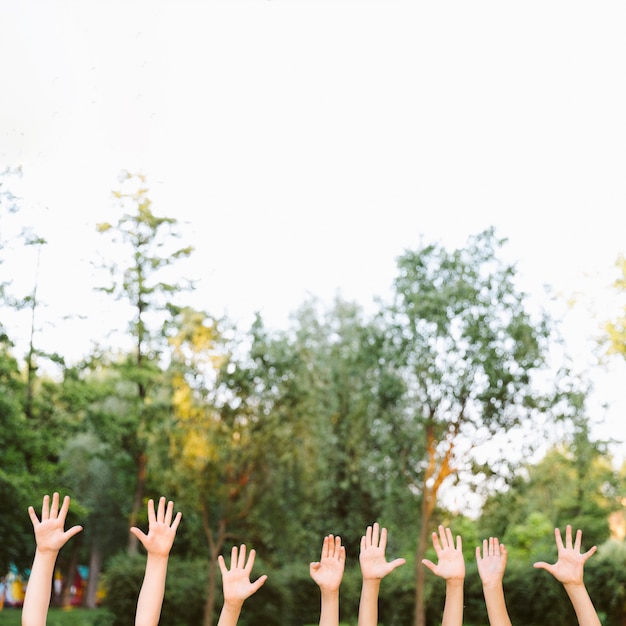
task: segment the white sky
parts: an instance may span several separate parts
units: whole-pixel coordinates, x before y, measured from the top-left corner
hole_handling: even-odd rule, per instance
[[[94,224],[117,218],[110,196],[122,168],[147,174],[155,212],[185,222],[185,241],[196,245],[192,275],[199,280],[193,303],[215,314],[225,313],[246,327],[257,309],[270,325],[281,327],[309,293],[328,301],[337,293],[368,306],[376,296],[386,297],[395,273],[395,258],[423,240],[463,246],[468,236],[492,225],[509,241],[507,252],[518,264],[522,286],[541,300],[545,284],[565,294],[580,293],[581,303],[564,328],[581,368],[595,363],[589,349],[600,319],[614,315],[609,288],[618,254],[626,252],[626,2],[620,1],[422,2],[397,0],[113,1],[23,0],[3,3],[0,24],[0,167],[22,165],[24,176],[12,186],[23,197],[21,217],[50,242],[43,250],[39,296],[46,305],[41,314],[42,347],[78,358],[114,319],[113,305],[96,297],[90,261],[100,243]],[[608,402],[608,412],[597,410],[599,436],[626,437],[625,365],[615,361],[609,370],[593,367],[597,403]],[[32,255],[1,264],[0,275],[28,288],[35,278]],[[86,320],[60,320],[71,314],[88,316]]]

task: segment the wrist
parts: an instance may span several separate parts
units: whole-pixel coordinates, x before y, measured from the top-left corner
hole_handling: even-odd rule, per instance
[[[462,588],[464,584],[464,577],[454,577],[446,579],[446,586],[449,588]]]
[[[244,599],[231,599],[233,598],[226,599],[225,597],[223,605],[224,609],[235,610],[240,611],[244,603]]]

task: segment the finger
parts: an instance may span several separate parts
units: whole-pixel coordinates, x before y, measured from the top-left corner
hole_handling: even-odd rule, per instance
[[[437,554],[438,554],[441,549],[438,536],[436,532],[433,531],[431,535],[433,546]]]
[[[153,499],[149,499],[148,504],[148,520],[150,526],[156,522],[156,518],[154,501]]]
[[[231,554],[230,569],[234,569],[237,565],[238,555],[238,550],[237,546],[233,546],[231,550]]]
[[[52,499],[52,502],[50,508],[49,516],[54,519],[58,516],[59,502],[59,496],[58,492],[54,492]]]
[[[310,573],[311,577],[321,566],[321,563],[319,562],[313,562],[311,563],[310,564]]]
[[[246,564],[245,569],[249,575],[253,567],[255,559],[256,553],[257,552],[253,549],[252,549],[249,554],[248,560]]]
[[[463,551],[462,550],[462,539],[461,535],[457,535],[456,540],[456,550],[459,552]]]
[[[490,538],[490,554],[493,556],[498,556],[499,554],[498,539],[494,537]]]
[[[34,527],[36,526],[40,523],[38,518],[34,509],[34,507],[30,506],[28,508],[28,513],[32,523]]]
[[[166,508],[164,521],[167,526],[171,526],[171,523],[173,515],[174,502],[173,501],[169,501]]]
[[[344,546],[341,546],[339,551],[339,555],[338,560],[341,562],[345,563],[346,557],[346,550]]]
[[[480,546],[477,546],[475,549],[475,558],[477,562],[480,562],[482,560],[481,557],[481,550]],[[484,546],[483,549],[484,551]]]
[[[131,527],[130,530],[131,534],[133,534],[145,547],[145,540],[147,536],[142,530],[137,527]]]
[[[533,568],[543,569],[547,571],[552,574],[553,574],[553,565],[546,562],[537,562],[533,564]]]
[[[373,526],[372,539],[372,543],[374,547],[379,547],[380,527],[379,525],[376,521]]]
[[[578,529],[576,533],[574,547],[575,551],[580,552],[582,541],[582,530]]]
[[[365,551],[366,547],[366,536],[362,536],[361,538],[360,547],[360,553],[362,553]]]
[[[571,549],[573,548],[572,539],[572,529],[571,525],[568,524],[566,527],[566,543],[565,545],[567,549]]]
[[[559,528],[555,528],[555,538],[557,546],[558,551],[560,551],[564,549],[563,541],[562,538],[561,533]]]
[[[487,557],[489,553],[489,541],[488,539],[484,539],[482,543],[482,546],[483,558]],[[477,548],[478,551],[481,548]]]
[[[405,564],[406,562],[407,561],[403,558],[397,558],[389,563],[390,571],[392,571],[398,567]]]
[[[166,499],[162,495],[159,499],[157,514],[157,522],[163,523],[162,522],[164,521],[165,513]]]
[[[218,564],[223,577],[228,571],[225,561],[222,555],[218,555]]]
[[[322,558],[328,558],[330,553],[330,547],[333,537],[332,535],[327,535],[324,539],[322,554]]]
[[[42,502],[42,508],[41,519],[42,523],[45,520],[49,519],[49,507],[50,499],[49,495],[44,495]]]
[[[366,541],[366,547],[370,547],[372,544],[372,533],[373,531],[372,526],[368,526],[366,530],[366,537],[365,535]]]
[[[448,547],[453,548],[454,546],[454,542],[452,533],[450,528],[446,528],[446,539]]]
[[[241,569],[245,568],[246,560],[246,546],[245,544],[241,544],[239,548],[239,554],[237,563],[237,567]]]
[[[386,549],[387,539],[387,529],[383,527],[380,532],[380,535],[379,546],[383,551],[383,553]]]
[[[439,531],[439,535],[440,543],[443,549],[448,548],[448,544],[447,537],[445,529],[442,525],[439,525],[438,529]]]
[[[583,554],[582,553],[583,561],[584,562],[590,557],[597,551],[597,546],[593,546],[593,547]]]
[[[67,494],[63,500],[63,502],[59,513],[58,516],[59,519],[64,522],[66,516],[69,509],[70,502],[70,498]]]
[[[333,555],[335,558],[340,559],[342,546],[341,543],[341,537],[336,535],[335,539]]]
[[[78,525],[76,525],[67,530],[64,534],[65,539],[66,541],[77,534],[83,530],[82,526]]]
[[[171,528],[175,531],[176,531],[179,525],[182,518],[182,512],[178,512],[171,526]]]
[[[263,575],[257,579],[253,584],[252,582],[252,587],[253,593],[257,591],[266,581],[267,579],[267,575]]]
[[[436,574],[437,568],[437,566],[431,561],[427,559],[423,559],[422,562],[426,567],[434,573]]]

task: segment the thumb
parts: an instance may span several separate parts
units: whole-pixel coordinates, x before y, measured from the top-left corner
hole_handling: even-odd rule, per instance
[[[540,569],[544,569],[550,573],[552,569],[552,565],[546,562],[535,562],[533,565],[534,568]]]
[[[389,563],[390,571],[392,571],[398,567],[405,564],[406,560],[403,558],[398,558]]]

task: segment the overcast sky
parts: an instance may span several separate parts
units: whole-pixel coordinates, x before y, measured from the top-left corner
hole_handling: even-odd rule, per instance
[[[285,326],[289,315],[311,294],[329,302],[337,293],[368,306],[376,296],[387,296],[394,276],[396,256],[426,240],[457,246],[489,226],[508,239],[507,256],[518,263],[521,286],[542,300],[544,284],[565,295],[578,294],[579,304],[564,329],[582,368],[592,362],[591,345],[602,317],[613,312],[610,285],[617,256],[626,252],[626,2],[440,2],[344,0],[167,1],[23,0],[3,3],[0,24],[0,167],[22,165],[23,177],[10,183],[22,197],[20,219],[46,238],[39,279],[44,347],[78,359],[115,316],[94,293],[90,262],[100,244],[94,224],[118,217],[110,196],[122,169],[147,175],[155,213],[178,218],[184,225],[185,240],[196,247],[190,272],[198,281],[194,304],[216,314],[224,313],[246,325],[258,309],[271,326]],[[596,403],[610,403],[597,432],[625,436],[624,364],[614,363],[609,372],[595,367]],[[34,256],[17,252],[0,270],[26,289],[34,280]],[[15,226],[4,220],[3,235]]]

